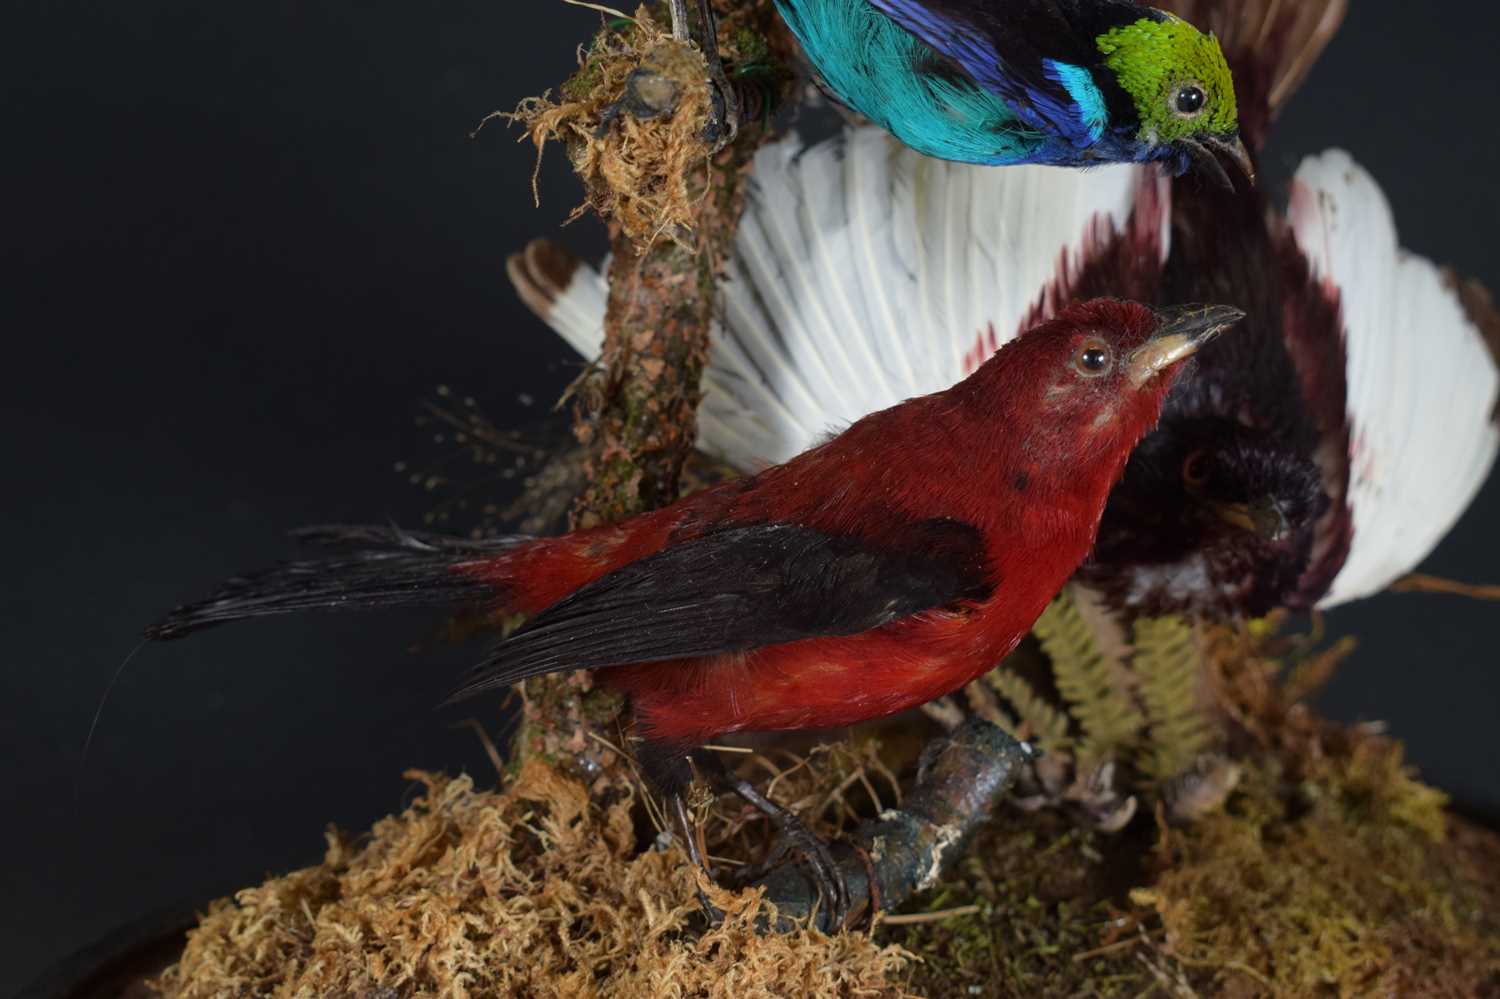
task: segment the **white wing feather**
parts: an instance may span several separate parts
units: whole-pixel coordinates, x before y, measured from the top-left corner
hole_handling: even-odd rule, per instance
[[[529,284],[512,272],[512,280],[526,302],[563,340],[583,357],[589,359],[597,358],[603,347],[603,321],[607,307],[608,285],[604,275],[607,271],[607,259],[598,270],[580,262],[566,288],[550,296],[532,293]]]
[[[1169,183],[1152,167],[1108,166],[1085,171],[1040,167],[979,167],[945,162],[918,155],[876,127],[861,127],[806,149],[792,136],[757,153],[752,189],[721,288],[721,313],[711,345],[700,424],[700,446],[745,470],[783,462],[864,415],[949,386],[1055,305],[1055,283],[1079,272],[1097,242],[1125,231],[1143,186],[1151,185],[1164,206]],[[605,287],[601,274],[581,266],[544,318],[581,353],[592,359],[601,348]],[[1166,258],[1169,211],[1162,209],[1160,248]]]
[[[1338,292],[1345,332],[1351,458],[1349,496],[1354,528],[1351,552],[1319,607],[1328,607],[1380,591],[1414,567],[1436,546],[1473,499],[1495,462],[1500,435],[1494,420],[1500,377],[1493,356],[1442,272],[1430,262],[1400,249],[1390,207],[1373,179],[1345,153],[1336,149],[1305,161],[1296,174],[1288,216],[1296,240],[1316,274]]]

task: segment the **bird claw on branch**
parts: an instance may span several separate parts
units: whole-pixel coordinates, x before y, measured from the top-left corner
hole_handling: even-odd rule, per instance
[[[752,881],[749,887],[765,888],[765,899],[775,905],[778,917],[772,930],[787,931],[809,923],[827,933],[899,906],[915,894],[932,887],[961,855],[970,836],[987,820],[994,807],[1032,757],[1034,751],[987,721],[974,719],[927,745],[915,785],[900,809],[889,810],[863,823],[848,842],[835,843],[828,854],[851,902],[845,912],[821,904],[825,894],[816,875],[810,875],[805,864],[784,863]]]
[[[746,874],[744,881],[754,883],[766,876],[790,857],[803,859],[814,878],[821,909],[827,909],[829,926],[840,927],[847,921],[850,904],[849,885],[828,843],[811,831],[795,814],[764,797],[747,780],[739,779],[730,783],[730,789],[745,801],[776,823],[778,833],[767,856]]]
[[[700,28],[699,37],[693,38],[690,26],[687,0],[670,0],[673,37],[681,41],[697,41],[708,67],[711,96],[711,117],[704,130],[704,139],[716,152],[734,141],[738,133],[743,103],[736,88],[725,73],[717,42],[717,19],[708,0],[696,0]]]

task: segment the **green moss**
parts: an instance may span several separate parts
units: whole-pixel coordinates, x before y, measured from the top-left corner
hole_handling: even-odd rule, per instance
[[[1445,840],[1442,795],[1414,780],[1403,765],[1398,744],[1366,738],[1345,757],[1319,762],[1316,772],[1289,784],[1274,759],[1250,768],[1226,811],[1169,836],[1160,874],[1151,888],[1134,892],[1134,900],[1152,908],[1165,926],[1165,950],[1191,967],[1202,988],[1218,988],[1234,983],[1256,995],[1479,995],[1500,980],[1500,949],[1486,888]]]
[[[603,81],[602,60],[590,57],[575,74],[567,79],[560,87],[562,95],[570,101],[581,101],[587,99]]]
[[[985,685],[1016,709],[1030,735],[1043,735],[1061,787],[1049,788],[1041,768],[1024,798],[1043,813],[998,815],[962,866],[923,906],[929,912],[974,905],[951,918],[885,931],[923,960],[909,972],[919,994],[1009,997],[1174,995],[1291,997],[1396,995],[1455,996],[1500,995],[1500,840],[1449,819],[1444,795],[1415,779],[1397,742],[1319,719],[1296,700],[1323,683],[1350,649],[1344,642],[1318,652],[1308,636],[1278,635],[1279,622],[1248,630],[1194,629],[1173,620],[1137,623],[1131,647],[1090,633],[1080,605],[1055,606],[1039,630],[1056,680],[1056,709],[1040,699],[1049,670],[996,671]],[[1144,806],[1118,836],[1075,831],[1072,824],[1088,813],[1087,785],[1055,767],[1112,727],[1122,733],[1112,750],[1129,754],[1120,793],[1136,793]],[[1203,753],[1225,751],[1239,781],[1193,790]],[[1079,707],[1100,704],[1109,689],[1139,706],[1147,724],[1115,726],[1118,715]],[[1213,798],[1209,807],[1182,808],[1174,794]]]
[[[764,64],[772,57],[768,39],[758,31],[747,26],[734,31],[733,44],[737,61],[742,64]]]
[[[625,708],[625,697],[618,692],[607,688],[596,687],[586,693],[581,700],[580,707],[584,720],[595,726],[604,725],[622,714]]]
[[[922,958],[910,968],[910,987],[919,994],[931,996],[975,996],[1014,999],[1048,996],[1132,997],[1151,985],[1152,975],[1134,955],[1133,930],[1112,901],[1119,875],[1140,869],[1136,858],[1145,845],[1073,829],[1065,819],[1053,814],[1026,815],[1003,813],[983,832],[969,856],[921,908],[931,913],[976,904],[980,911],[937,921],[887,929],[885,936]],[[1121,933],[1124,946],[1111,946],[1112,936]]]
[[[919,904],[921,913],[960,912],[949,918],[882,929],[882,940],[899,944],[921,959],[908,969],[910,987],[920,995],[1135,997],[1173,981],[1176,991],[1156,994],[1259,996],[1500,995],[1500,888],[1495,887],[1500,845],[1491,837],[1445,834],[1441,795],[1411,778],[1394,743],[1366,738],[1319,764],[1316,774],[1295,774],[1271,757],[1252,767],[1226,810],[1188,827],[1154,830],[1139,824],[1117,837],[1077,830],[1056,813],[998,815],[943,885]]]

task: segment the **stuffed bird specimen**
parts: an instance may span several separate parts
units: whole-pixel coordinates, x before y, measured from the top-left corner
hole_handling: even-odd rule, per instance
[[[1287,213],[1274,213],[1259,191],[1214,191],[1137,166],[1111,166],[1084,173],[1024,167],[999,172],[920,157],[868,126],[807,150],[791,139],[762,151],[754,173],[756,185],[728,267],[700,418],[700,446],[744,470],[784,461],[831,431],[895,401],[955,383],[1019,332],[1078,298],[1111,295],[1160,304],[1203,300],[1232,302],[1249,313],[1244,329],[1190,367],[1166,403],[1160,427],[1142,442],[1106,509],[1097,544],[1080,577],[1120,612],[1256,616],[1276,607],[1328,607],[1381,590],[1420,563],[1464,511],[1496,461],[1499,321],[1483,290],[1399,249],[1390,209],[1373,180],[1341,151],[1309,158],[1297,172]],[[1273,116],[1336,25],[1341,4],[1269,2],[1234,4],[1223,30],[1246,94],[1247,136],[1259,143]],[[512,261],[511,274],[526,301],[587,358],[600,350],[604,302],[602,279],[554,247],[539,243]],[[1280,39],[1274,51],[1232,45],[1236,37]],[[1213,23],[1218,6],[1194,4]]]
[[[1233,308],[1199,306],[1160,314],[1137,304],[1103,300],[1076,306],[1010,343],[956,385],[866,416],[832,439],[780,465],[620,523],[549,538],[477,542],[360,528],[317,531],[314,536],[352,549],[334,558],[291,564],[229,582],[207,599],[178,609],[146,634],[164,640],[231,620],[312,609],[375,609],[402,605],[475,604],[500,616],[524,612],[530,621],[502,643],[455,696],[465,696],[552,672],[585,667],[630,698],[644,743],[637,759],[686,828],[682,796],[692,779],[689,757],[706,741],[727,732],[839,727],[890,714],[949,693],[988,670],[1010,652],[1089,551],[1105,501],[1135,444],[1154,424],[1168,390],[1191,354],[1242,314]],[[844,904],[827,850],[805,845],[822,873],[836,907]],[[728,786],[793,830],[797,824],[742,781]]]
[[[1228,187],[1230,180],[1218,158],[1227,155],[1250,177],[1249,163],[1239,139],[1235,86],[1218,42],[1181,18],[1126,0],[777,0],[777,8],[800,42],[824,89],[840,102],[883,127],[913,149],[941,159],[988,165],[1038,164],[1085,167],[1102,163],[1161,161],[1178,174],[1196,164]]]

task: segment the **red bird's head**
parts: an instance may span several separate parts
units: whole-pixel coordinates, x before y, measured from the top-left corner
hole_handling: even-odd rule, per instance
[[[1210,339],[1245,316],[1241,310],[1229,306],[1199,305],[1157,310],[1132,302],[1099,299],[1071,306],[1004,347],[972,376],[975,403],[996,408],[991,417],[1006,429],[1027,428],[1011,445],[1020,447],[1020,461],[1040,472],[1055,471],[1059,484],[1071,480],[1070,470],[1112,469],[1111,485],[1131,448],[1156,424],[1167,394],[1188,359]]]

